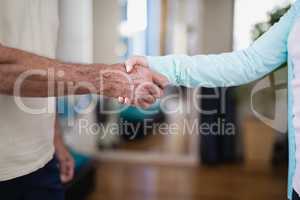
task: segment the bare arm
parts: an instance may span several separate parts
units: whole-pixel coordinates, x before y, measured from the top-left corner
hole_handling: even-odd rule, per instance
[[[80,94],[95,93],[111,97],[118,97],[118,93],[122,93],[125,95],[129,93],[129,83],[125,75],[122,75],[122,73],[126,74],[123,64],[110,65],[100,64],[93,64],[89,65],[64,63],[54,59],[51,59],[37,55],[24,51],[0,45],[0,94],[28,97],[37,97],[60,96],[72,94]],[[17,92],[18,84],[20,93]],[[99,75],[105,71],[104,75]]]

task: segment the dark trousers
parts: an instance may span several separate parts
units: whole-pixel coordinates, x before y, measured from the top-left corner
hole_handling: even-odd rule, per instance
[[[294,191],[293,190],[292,200],[300,200],[300,198],[296,192]]]
[[[39,170],[28,175],[16,178],[8,181],[0,182],[0,198],[4,200],[64,200],[64,192],[62,184],[60,180],[58,164],[57,160],[55,158],[49,162],[44,168],[39,169]]]

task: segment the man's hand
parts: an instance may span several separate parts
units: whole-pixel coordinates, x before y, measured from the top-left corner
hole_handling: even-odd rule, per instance
[[[64,143],[63,138],[62,138],[58,120],[56,117],[55,128],[55,135],[54,139],[55,153],[59,163],[60,174],[60,178],[63,184],[71,181],[72,180],[74,176],[75,164],[74,160],[72,156],[69,152],[67,148]]]
[[[74,160],[72,156],[69,152],[68,150],[63,143],[60,143],[55,145],[56,153],[57,158],[59,162],[60,176],[62,183],[67,183],[72,180],[74,176],[74,172],[75,166]]]
[[[92,83],[96,88],[96,93],[110,97],[116,98],[120,96],[132,97],[133,96],[133,92],[134,86],[132,78],[126,73],[125,66],[124,64],[116,64],[112,65],[105,65],[103,68],[103,64],[99,66],[97,65],[89,70],[87,70],[87,73],[88,81]]]
[[[162,97],[163,95],[163,91],[167,84],[168,84],[168,80],[163,76],[152,71],[148,68],[138,65],[137,65],[130,71],[129,76],[133,79],[134,87],[134,94],[133,99],[127,98],[119,98],[119,101],[122,103],[130,104],[144,108],[148,108],[150,106],[154,103],[155,103],[156,99]]]

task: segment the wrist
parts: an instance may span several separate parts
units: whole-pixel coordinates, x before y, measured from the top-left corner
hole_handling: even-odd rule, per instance
[[[100,76],[101,72],[108,69],[108,65],[102,64],[79,64],[71,67],[74,69],[71,79],[72,81],[73,87],[76,88],[76,94],[87,94],[89,93],[102,94],[101,88],[100,85]]]

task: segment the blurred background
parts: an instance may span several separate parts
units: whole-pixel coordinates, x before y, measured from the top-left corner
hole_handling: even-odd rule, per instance
[[[287,144],[286,85],[287,73],[284,65],[279,70],[263,79],[249,85],[236,88],[203,88],[195,90],[181,87],[168,87],[165,97],[146,111],[131,107],[123,107],[113,100],[95,96],[81,96],[73,98],[59,98],[58,107],[65,140],[72,151],[76,162],[76,176],[73,182],[67,185],[67,198],[71,200],[116,200],[120,199],[181,200],[203,199],[208,200],[247,200],[286,199],[288,149]],[[227,52],[245,48],[261,35],[285,13],[293,1],[287,0],[131,0],[60,0],[60,27],[57,57],[67,62],[100,63],[114,63],[121,62],[133,55],[150,55],[155,56],[171,54],[186,54],[191,55]],[[161,134],[159,125],[164,125],[165,134]],[[255,90],[262,83],[268,86]],[[200,111],[215,111],[209,114]],[[204,130],[203,124],[209,128]]]

